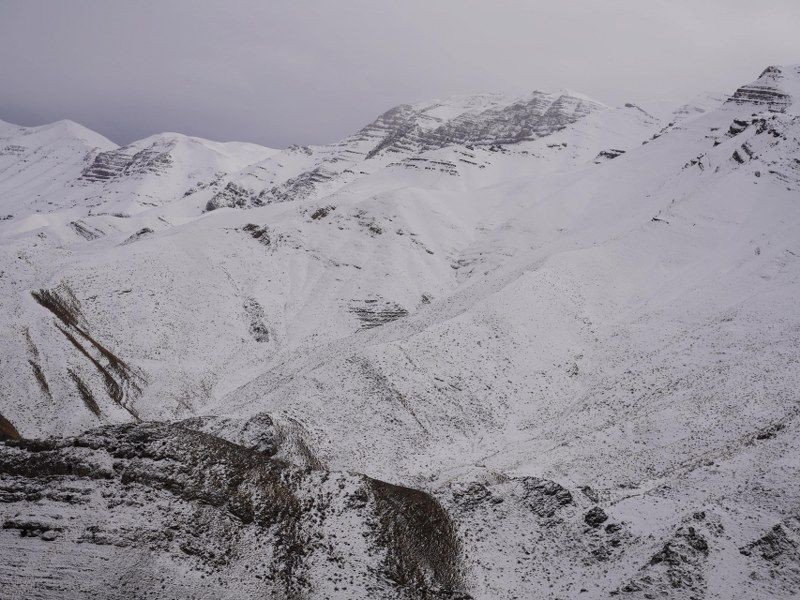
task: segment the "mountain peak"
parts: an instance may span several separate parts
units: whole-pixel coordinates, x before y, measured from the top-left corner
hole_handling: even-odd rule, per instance
[[[30,141],[32,147],[40,144],[65,143],[79,142],[91,148],[106,150],[117,148],[116,144],[102,135],[74,121],[67,119],[63,119],[47,124],[30,127],[22,126],[0,120],[0,132],[16,136],[22,136]]]
[[[726,104],[741,105],[748,105],[775,112],[791,112],[796,113],[800,107],[800,64],[780,66],[775,65],[767,67],[754,82],[738,88]]]
[[[347,141],[372,143],[366,157],[371,158],[385,152],[395,152],[410,148],[421,149],[441,148],[453,144],[486,146],[512,144],[547,136],[571,124],[592,112],[606,107],[602,104],[583,95],[567,90],[548,92],[536,90],[523,97],[512,97],[499,94],[482,94],[458,96],[423,103],[398,105],[383,114]]]

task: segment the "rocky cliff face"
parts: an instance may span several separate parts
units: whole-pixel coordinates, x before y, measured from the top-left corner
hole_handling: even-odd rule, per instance
[[[773,66],[766,68],[755,82],[738,88],[727,102],[737,105],[748,105],[760,110],[768,110],[772,112],[786,112],[793,104],[796,108],[798,100],[797,95],[798,81],[800,77],[800,65],[783,67]]]
[[[570,93],[553,94],[537,91],[524,98],[509,98],[495,93],[451,98],[439,101],[394,107],[355,134],[331,146],[309,150],[300,168],[289,176],[281,175],[278,185],[264,186],[262,182],[247,178],[254,186],[230,182],[239,188],[234,195],[228,186],[216,193],[206,204],[206,210],[227,207],[245,208],[330,193],[366,173],[401,161],[408,165],[409,161],[442,162],[425,155],[448,147],[470,152],[476,147],[497,149],[508,144],[512,146],[552,136],[593,113],[606,109],[602,104]],[[268,174],[277,171],[275,162],[289,162],[298,150],[292,148],[281,158],[276,157],[263,167]],[[461,167],[479,164],[471,160],[462,160]],[[450,165],[449,173],[458,176],[456,165]]]
[[[528,98],[508,100],[498,96],[479,96],[455,99],[427,105],[402,105],[386,112],[351,139],[355,141],[368,141],[374,144],[365,157],[370,158],[384,152],[417,152],[453,145],[478,145],[485,146],[515,144],[547,136],[562,129],[601,107],[599,103],[568,94],[552,94],[533,92]]]
[[[126,177],[138,176],[146,174],[164,174],[172,164],[171,151],[174,147],[174,142],[154,143],[145,148],[130,146],[100,153],[94,158],[93,162],[84,169],[80,179],[92,182],[104,181]]]
[[[333,596],[355,598],[464,598],[461,550],[450,517],[429,494],[356,475],[299,468],[274,458],[269,450],[242,447],[179,424],[115,425],[63,440],[23,440],[0,445],[0,537],[4,549],[0,586],[14,597],[66,599],[91,596],[107,598],[323,598]]]

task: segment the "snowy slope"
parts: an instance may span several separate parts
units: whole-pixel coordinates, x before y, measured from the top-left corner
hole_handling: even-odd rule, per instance
[[[613,109],[573,92],[548,93],[536,91],[524,98],[510,98],[497,94],[461,96],[413,105],[400,105],[388,111],[355,134],[332,146],[291,148],[230,178],[223,189],[205,193],[206,210],[228,207],[247,208],[282,201],[324,197],[365,176],[380,171],[388,165],[400,164],[406,167],[457,175],[492,164],[484,151],[499,152],[513,148],[512,152],[534,153],[539,160],[533,168],[542,168],[571,141],[578,141],[578,149],[563,153],[573,159],[588,144],[593,156],[604,149],[602,143],[624,148],[639,142],[644,132],[651,132],[659,122],[651,116],[629,108]],[[602,142],[590,135],[586,141],[586,130],[603,128]]]
[[[68,216],[75,218],[104,213],[129,215],[179,199],[194,187],[208,185],[231,172],[235,172],[275,154],[277,150],[240,142],[220,143],[175,133],[158,134],[121,148],[99,135],[71,121],[60,121],[49,125],[27,128],[0,122],[0,212],[16,220],[15,231],[26,231],[43,224],[56,224]]]
[[[54,210],[37,230],[2,221],[2,413],[7,436],[71,436],[100,425],[104,430],[39,448],[30,441],[1,448],[6,545],[35,565],[49,548],[66,557],[86,539],[87,513],[113,509],[112,552],[87,547],[87,565],[136,555],[137,565],[122,569],[134,580],[154,570],[178,587],[146,594],[253,597],[251,541],[233,541],[225,569],[207,558],[231,532],[261,542],[275,577],[269,593],[312,597],[444,597],[453,590],[472,598],[672,597],[679,598],[791,597],[798,585],[798,435],[800,246],[800,71],[774,66],[720,104],[683,103],[661,119],[634,105],[611,109],[575,94],[534,94],[522,100],[484,94],[396,108],[338,145],[284,150],[259,159],[259,149],[224,148],[164,134],[119,150],[98,148],[82,166],[76,185],[115,186],[128,216],[82,212],[79,235],[72,207]],[[150,493],[163,521],[191,522],[193,512],[228,515],[228,500],[183,494],[174,506],[175,485],[150,473],[148,464],[166,443],[194,449],[176,468],[191,482],[205,477],[220,442],[242,461],[279,461],[308,475],[285,475],[301,504],[344,507],[252,528],[227,524],[182,552],[183,528],[172,542],[137,534],[151,526],[113,498]],[[444,563],[430,559],[430,542],[396,538],[403,527],[369,493],[350,498],[363,482],[353,471],[425,492],[424,502],[453,535]],[[290,569],[275,534],[288,528],[321,547],[297,554]],[[116,464],[111,501],[102,500],[94,469],[74,466],[86,461]],[[46,574],[18,562],[0,573],[3,585],[33,585]],[[66,484],[86,490],[87,502],[69,503],[69,524],[53,524]],[[178,429],[204,432],[199,438],[137,422],[184,420]],[[22,468],[42,453],[50,484]],[[264,489],[237,476],[224,490]],[[213,590],[196,580],[205,567],[216,577]],[[79,597],[70,573],[61,597]],[[346,586],[329,586],[345,572],[355,576]],[[126,583],[113,597],[136,594]],[[166,192],[146,207],[143,196]],[[171,157],[169,167],[148,152]]]
[[[196,188],[209,185],[228,173],[238,171],[247,166],[275,154],[276,150],[245,143],[220,143],[173,133],[155,135],[133,143],[125,147],[99,154],[82,172],[80,179],[83,184],[104,183],[103,192],[124,195],[120,201],[114,202],[115,209],[121,207],[126,214],[138,212],[147,208],[171,202]],[[107,209],[106,202],[100,198],[97,203]]]
[[[64,194],[66,188],[80,175],[84,164],[92,160],[99,152],[112,150],[117,147],[104,137],[74,122],[66,120],[38,127],[20,127],[0,121],[0,212],[7,217],[26,217],[33,212],[50,212],[54,203],[53,197]]]

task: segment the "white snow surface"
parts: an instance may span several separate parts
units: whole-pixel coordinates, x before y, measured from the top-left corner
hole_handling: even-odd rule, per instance
[[[538,93],[521,100],[488,94],[421,103],[392,112],[337,145],[279,150],[162,133],[121,148],[71,121],[27,129],[0,122],[0,215],[0,286],[2,307],[0,412],[23,437],[72,436],[103,424],[214,418],[213,434],[240,444],[248,423],[266,413],[288,433],[282,460],[327,471],[354,472],[430,493],[449,511],[461,543],[464,593],[479,599],[649,597],[702,598],[793,598],[800,584],[800,462],[800,420],[800,66],[771,67],[727,101],[716,94],[671,106],[608,107],[571,92]],[[530,515],[518,487],[533,476],[569,489],[574,501],[554,526]],[[531,100],[559,106],[554,127],[510,127],[512,107]],[[486,131],[478,142],[433,143],[431,131]],[[322,585],[308,597],[371,597],[368,589],[348,592]],[[86,178],[99,155],[118,165],[109,177]],[[598,505],[610,518],[599,529],[586,525],[582,516]],[[483,500],[468,510],[459,498],[478,489]],[[14,582],[15,571],[0,571],[0,582]],[[529,132],[509,144],[510,130]]]

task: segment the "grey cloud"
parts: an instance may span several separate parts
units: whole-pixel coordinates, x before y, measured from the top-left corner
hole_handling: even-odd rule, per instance
[[[221,140],[240,139],[276,146],[333,141],[356,129],[392,105],[461,93],[499,90],[518,94],[532,89],[568,87],[610,103],[655,96],[681,99],[702,91],[727,91],[755,77],[766,64],[800,62],[800,4],[794,0],[751,1],[737,0],[616,0],[567,2],[443,0],[238,1],[186,0],[143,1],[93,0],[4,0],[0,5],[0,119],[32,125],[62,118],[75,119],[121,143],[167,129]]]

